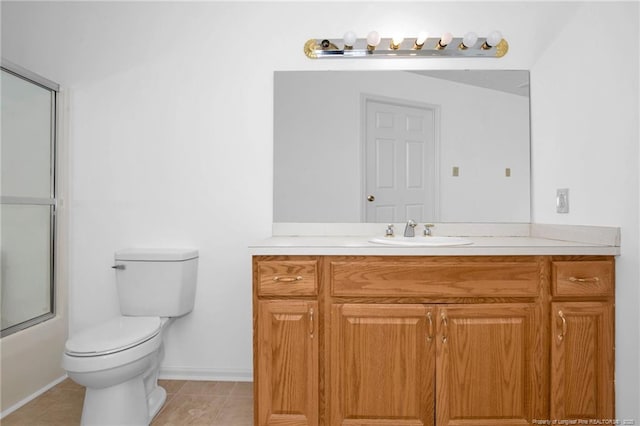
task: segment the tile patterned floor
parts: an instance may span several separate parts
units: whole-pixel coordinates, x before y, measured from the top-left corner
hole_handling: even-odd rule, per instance
[[[159,380],[167,392],[167,401],[153,421],[152,426],[206,425],[211,426],[253,426],[253,397],[252,382],[222,382],[171,380]],[[1,426],[79,426],[85,389],[68,379],[61,383],[6,417],[0,421]]]

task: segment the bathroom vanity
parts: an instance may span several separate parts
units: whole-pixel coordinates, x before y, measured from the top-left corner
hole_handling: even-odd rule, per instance
[[[462,247],[390,248],[370,243],[366,238],[296,237],[275,237],[251,247],[253,270],[255,425],[416,425],[527,425],[550,420],[587,419],[614,419],[614,257],[620,249],[613,245],[584,243],[524,236],[505,238],[472,238],[474,244]]]

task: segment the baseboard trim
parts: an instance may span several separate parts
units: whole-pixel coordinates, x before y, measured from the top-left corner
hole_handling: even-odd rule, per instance
[[[164,367],[160,369],[159,375],[159,379],[176,380],[213,381],[232,381],[249,382],[253,381],[253,374],[251,370],[237,369],[218,369],[196,368],[170,367]]]
[[[53,381],[43,387],[34,393],[21,400],[15,404],[0,412],[0,419],[2,419],[38,397],[63,381],[67,378],[66,374]]]

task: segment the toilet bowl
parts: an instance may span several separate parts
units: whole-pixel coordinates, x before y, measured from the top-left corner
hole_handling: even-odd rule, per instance
[[[197,252],[193,250],[147,250],[122,251],[116,254],[116,276],[120,299],[121,315],[74,335],[66,342],[62,365],[71,379],[86,388],[81,424],[89,426],[147,426],[159,411],[166,399],[166,391],[157,383],[160,366],[164,354],[163,337],[171,323],[178,317],[190,313],[194,306]]]
[[[170,322],[168,318],[150,317],[129,317],[119,316],[103,324],[86,330],[75,336],[67,342],[63,356],[63,366],[72,380],[86,387],[85,400],[83,410],[82,423],[88,425],[147,425],[160,409],[166,398],[166,391],[157,384],[157,377],[162,356],[162,336]]]

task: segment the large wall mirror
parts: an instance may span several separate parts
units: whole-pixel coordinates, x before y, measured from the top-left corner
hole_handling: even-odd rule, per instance
[[[439,70],[431,71],[286,71],[274,73],[274,222],[293,222],[304,223],[401,222],[411,219],[422,222],[530,222],[530,130],[529,71]]]

